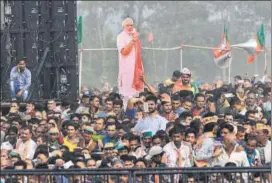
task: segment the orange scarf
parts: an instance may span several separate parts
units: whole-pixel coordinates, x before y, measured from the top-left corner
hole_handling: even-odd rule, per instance
[[[132,86],[135,90],[139,92],[143,90],[144,86],[143,80],[142,82],[139,77],[144,75],[144,70],[142,62],[141,53],[141,45],[140,40],[137,40],[135,43],[135,57],[136,55],[135,68],[134,73],[133,86]]]

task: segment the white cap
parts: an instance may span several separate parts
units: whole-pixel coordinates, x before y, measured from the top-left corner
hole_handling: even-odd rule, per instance
[[[8,142],[4,142],[3,144],[2,142],[1,149],[2,150],[9,150],[7,151],[13,150],[13,146]]]
[[[153,156],[161,154],[163,151],[162,147],[157,145],[157,146],[150,147],[152,148],[150,149],[148,154],[145,158],[146,160],[150,160]]]
[[[181,72],[181,74],[191,75],[191,71],[187,68],[183,68]]]

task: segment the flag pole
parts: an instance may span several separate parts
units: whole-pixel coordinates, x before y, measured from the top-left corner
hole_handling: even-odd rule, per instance
[[[232,57],[231,57],[229,62],[228,73],[228,84],[232,83],[231,82],[231,67],[232,61]]]
[[[82,66],[83,54],[83,50],[82,41],[80,44],[80,52],[79,67],[79,95],[81,92],[82,78]]]
[[[152,51],[152,58],[154,66],[155,75],[154,79],[154,83],[157,79],[157,68],[155,58],[155,53],[153,48]],[[154,48],[153,45],[153,39],[151,42],[151,47]]]
[[[180,52],[180,71],[182,71],[183,67],[183,49],[181,45]]]
[[[264,68],[264,74],[266,77],[267,73],[267,51],[265,47],[264,50],[264,59],[265,63]]]
[[[82,16],[79,16],[79,18],[77,24],[77,33],[78,41],[77,39],[80,48],[79,57],[80,57],[79,60],[79,68],[78,72],[79,70],[78,76],[79,74],[79,96],[81,93],[82,77],[82,65],[83,49],[83,44],[82,39],[83,35],[82,37],[83,33],[82,27],[83,25],[82,20]]]

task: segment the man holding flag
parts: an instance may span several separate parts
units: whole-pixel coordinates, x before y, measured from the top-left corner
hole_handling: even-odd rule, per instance
[[[141,56],[141,46],[139,38],[139,33],[134,29],[133,25],[133,21],[131,18],[127,18],[122,22],[123,30],[117,37],[117,44],[119,60],[119,72],[118,79],[119,93],[124,96],[124,105],[126,106],[129,98],[137,93],[141,92],[144,88],[144,84],[140,79],[144,72],[143,67]]]

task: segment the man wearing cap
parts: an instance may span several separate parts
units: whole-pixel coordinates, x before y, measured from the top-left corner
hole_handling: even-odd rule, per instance
[[[142,142],[141,149],[147,154],[149,151],[151,147],[152,143],[152,131],[148,130],[144,130],[143,132],[142,130]]]
[[[164,152],[162,147],[160,146],[153,146],[150,150],[147,156],[144,158],[150,162],[149,167],[155,168],[156,167],[166,167],[168,166],[164,163],[163,162],[164,156]],[[152,175],[150,178],[150,182],[158,183],[160,182],[164,183],[169,182],[169,177],[161,174],[157,175]]]
[[[95,148],[97,144],[93,139],[92,137],[93,137],[94,132],[93,128],[89,125],[87,125],[83,128],[83,132],[82,137],[83,135],[83,140],[81,141],[81,145],[79,145],[83,148],[88,148],[89,152],[93,152],[93,151]]]
[[[100,167],[108,168],[111,167],[111,163],[119,159],[116,156],[116,154],[117,150],[115,148],[113,143],[106,143],[103,148],[104,155],[103,156],[103,160],[101,161],[101,165]]]
[[[8,141],[3,142],[1,145],[1,150],[4,149],[10,150],[15,149],[17,140],[18,129],[16,127],[12,126],[8,129],[7,134],[7,138],[6,140]]]
[[[217,149],[214,145],[214,138],[216,134],[217,130],[217,116],[211,114],[207,114],[207,115],[203,117],[202,122],[204,125],[204,134],[199,137],[193,149],[194,149],[194,162],[196,167],[205,167],[211,165],[212,161],[212,158],[215,157],[219,156],[221,152],[221,147],[220,145]]]
[[[176,81],[173,88],[172,93],[175,93],[179,91],[184,90],[192,91],[194,95],[199,92],[197,87],[193,84],[190,83],[191,79],[191,71],[187,68],[183,68],[181,72],[181,82],[180,80]]]
[[[128,146],[120,143],[118,144],[116,149],[118,150],[118,156],[120,157],[124,155],[128,155],[129,154],[129,150]]]
[[[269,135],[271,138],[271,130],[270,126],[267,126],[261,123],[257,123],[256,126],[256,135],[258,142],[257,149],[260,153],[261,161],[262,165],[271,165],[271,142],[269,139]]]
[[[55,150],[59,150],[61,148],[61,144],[59,139],[59,137],[60,139],[59,134],[60,136],[58,128],[53,127],[55,128],[50,128],[48,132],[48,141],[49,151],[51,152]]]

